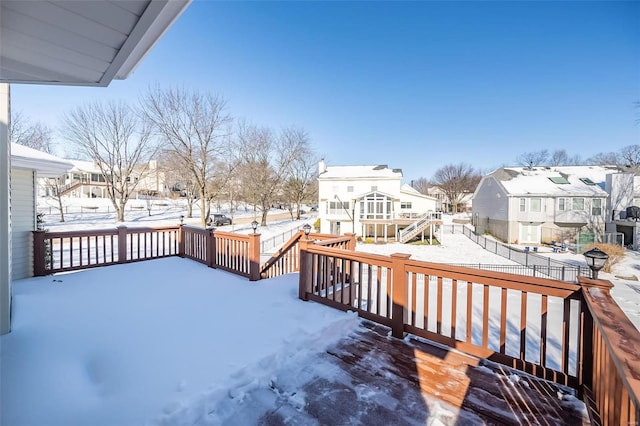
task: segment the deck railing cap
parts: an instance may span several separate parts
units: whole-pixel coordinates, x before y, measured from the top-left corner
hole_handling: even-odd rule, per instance
[[[607,280],[598,279],[594,279],[582,276],[578,276],[578,280],[579,284],[583,287],[596,287],[601,289],[607,292],[615,286],[609,281]]]

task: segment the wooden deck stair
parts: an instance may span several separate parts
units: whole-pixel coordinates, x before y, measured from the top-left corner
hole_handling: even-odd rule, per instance
[[[420,217],[413,223],[399,232],[398,242],[405,243],[409,241],[431,226],[434,225],[442,225],[441,213],[430,212],[425,214]]]

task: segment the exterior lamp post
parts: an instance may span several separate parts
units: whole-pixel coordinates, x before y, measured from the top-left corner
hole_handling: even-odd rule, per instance
[[[181,215],[180,218],[180,225],[183,225],[184,223],[184,215]]]
[[[255,220],[251,222],[251,226],[253,230],[254,235],[255,234],[258,226],[260,224]]]
[[[307,240],[308,240],[310,231],[311,231],[311,225],[309,225],[308,223],[303,226],[303,230]]]
[[[592,279],[598,279],[598,273],[604,266],[606,262],[609,257],[606,253],[596,247],[584,253],[587,264],[590,268],[592,272]]]

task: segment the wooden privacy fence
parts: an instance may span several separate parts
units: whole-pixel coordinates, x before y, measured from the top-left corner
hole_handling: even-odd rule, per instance
[[[390,257],[328,248],[310,241],[300,240],[300,299],[320,302],[339,309],[356,311],[360,316],[391,327],[393,336],[400,338],[409,333],[485,358],[552,381],[573,387],[588,396],[593,388],[592,409],[602,414],[605,424],[627,424],[638,420],[638,397],[640,393],[640,333],[631,323],[598,280],[580,279],[580,284],[416,261],[405,254],[395,254]]]

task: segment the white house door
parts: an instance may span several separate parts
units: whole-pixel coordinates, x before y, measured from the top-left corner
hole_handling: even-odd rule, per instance
[[[526,224],[520,223],[520,229],[519,236],[520,234],[519,243],[539,244],[541,241],[541,224]]]
[[[341,223],[336,221],[331,221],[330,232],[333,235],[341,235]]]

